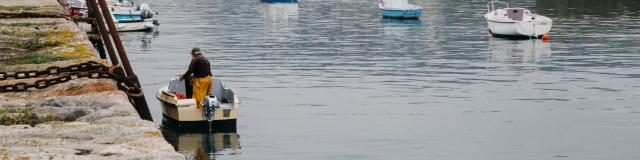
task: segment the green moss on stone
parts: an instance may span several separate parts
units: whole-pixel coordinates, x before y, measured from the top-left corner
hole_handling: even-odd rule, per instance
[[[65,14],[61,6],[55,5],[45,5],[43,6],[0,6],[0,17],[10,18],[13,17],[13,18],[18,17],[28,18],[43,17],[60,17],[64,15]]]
[[[9,12],[24,11],[35,10],[39,7],[33,6],[0,6],[0,12]]]
[[[68,60],[68,58],[60,56],[47,54],[29,53],[25,55],[14,59],[10,62],[8,62],[9,65],[26,64],[39,64],[58,61],[64,60]]]
[[[7,24],[4,26],[13,27],[26,28],[30,28],[41,29],[50,28],[54,27],[54,26],[59,23],[54,22],[44,23],[32,23],[27,22],[23,23],[15,23]]]
[[[25,49],[31,52],[40,50],[41,49],[49,47],[54,47],[59,45],[62,44],[61,42],[57,41],[41,41],[37,38],[31,38],[33,39],[25,40],[18,40],[12,41],[8,43],[9,47],[24,49]]]
[[[51,116],[42,117],[38,117],[32,110],[33,109],[30,105],[26,107],[22,107],[17,109],[0,109],[0,125],[9,125],[28,124],[33,125],[51,121],[56,121],[56,119]],[[71,120],[66,120],[65,118],[65,121],[73,121]]]

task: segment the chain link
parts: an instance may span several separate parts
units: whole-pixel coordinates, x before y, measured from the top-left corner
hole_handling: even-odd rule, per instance
[[[6,80],[10,78],[16,79],[20,79],[35,78],[43,76],[54,75],[64,73],[86,71],[100,70],[104,71],[108,70],[108,67],[100,63],[93,61],[88,61],[88,62],[72,65],[66,67],[62,67],[52,66],[40,71],[33,70],[27,71],[20,71],[12,73],[0,72],[0,80]]]
[[[0,93],[11,92],[18,92],[25,91],[31,88],[42,89],[58,84],[67,82],[74,79],[77,79],[86,77],[92,79],[112,79],[116,81],[119,89],[126,91],[128,93],[135,93],[140,89],[132,89],[122,86],[126,86],[122,77],[110,72],[108,67],[100,63],[92,61],[88,62],[64,67],[53,66],[41,71],[37,71],[33,70],[29,71],[23,71],[12,73],[0,72],[0,80],[5,80],[9,78],[22,79],[39,77],[45,75],[51,76],[52,75],[57,75],[63,73],[67,74],[58,77],[41,79],[36,81],[32,84],[28,84],[23,82],[19,82],[14,84],[4,85],[0,85]]]

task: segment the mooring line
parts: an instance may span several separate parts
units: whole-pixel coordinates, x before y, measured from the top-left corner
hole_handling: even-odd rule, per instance
[[[168,83],[172,80],[167,80],[169,81],[163,81],[159,82],[149,83],[141,84],[144,86],[152,85],[156,85]]]

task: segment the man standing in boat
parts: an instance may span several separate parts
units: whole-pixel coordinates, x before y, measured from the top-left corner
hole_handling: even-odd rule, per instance
[[[197,109],[202,109],[202,106],[200,104],[204,99],[210,92],[211,80],[212,75],[209,60],[201,52],[199,48],[193,48],[191,52],[192,58],[188,69],[185,74],[180,77],[180,80],[183,80],[193,74],[192,85],[193,83],[192,96],[196,101]]]

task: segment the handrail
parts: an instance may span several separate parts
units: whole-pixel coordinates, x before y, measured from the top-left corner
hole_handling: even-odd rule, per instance
[[[501,3],[506,5],[506,8],[510,8],[509,7],[508,3],[499,1],[490,1],[489,3],[488,1],[487,8],[487,12],[489,12],[493,10],[495,10],[494,3]]]

